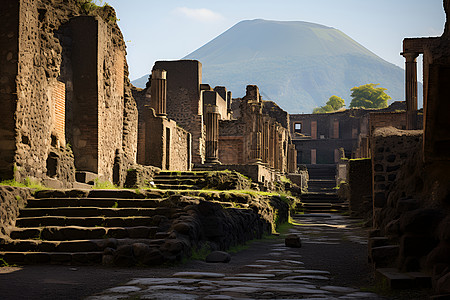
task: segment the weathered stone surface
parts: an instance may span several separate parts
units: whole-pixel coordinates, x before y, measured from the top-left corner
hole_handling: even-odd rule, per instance
[[[197,279],[206,278],[222,278],[226,276],[223,274],[218,273],[202,272],[179,272],[174,274],[173,273],[173,277],[190,278],[199,278]]]
[[[289,234],[285,239],[285,245],[288,247],[297,248],[301,248],[302,246],[301,240],[299,236],[295,234]]]
[[[27,199],[31,197],[31,190],[24,188],[17,188],[6,186],[0,186],[0,238],[9,234],[11,227],[14,223],[19,214],[19,210],[23,208],[27,204]]]
[[[118,247],[116,251],[114,253],[114,264],[118,266],[127,267],[135,265],[136,261],[136,260],[133,255],[133,247],[130,245],[123,245]]]
[[[213,251],[207,256],[205,261],[209,263],[227,263],[231,261],[231,255],[225,252],[221,251]]]

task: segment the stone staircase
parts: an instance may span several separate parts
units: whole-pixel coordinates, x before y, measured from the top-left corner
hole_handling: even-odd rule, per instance
[[[155,184],[156,188],[163,190],[194,190],[199,189],[199,181],[205,177],[200,173],[196,172],[187,172],[164,171],[159,172],[161,173],[156,174],[153,181]]]
[[[163,193],[159,191],[146,191],[144,195],[131,190],[93,190],[87,191],[73,190],[74,195],[68,195],[61,191],[43,191],[35,194],[35,198],[29,200],[26,208],[22,209],[16,223],[16,228],[10,233],[11,241],[3,240],[0,246],[0,257],[10,264],[34,264],[38,263],[55,264],[97,264],[102,263],[102,254],[107,247],[115,249],[121,245],[142,242],[152,247],[160,245],[168,235],[168,226],[166,220],[183,210],[163,206],[161,202]]]
[[[336,165],[323,165],[317,164],[315,165],[307,165],[309,175],[308,186],[308,192],[301,195],[302,210],[305,212],[317,212],[324,213],[342,211],[348,210],[348,204],[340,199],[337,194],[335,189],[336,183],[335,179],[336,171]]]

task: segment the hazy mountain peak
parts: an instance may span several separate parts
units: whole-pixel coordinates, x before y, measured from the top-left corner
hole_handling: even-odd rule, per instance
[[[311,112],[313,108],[323,105],[331,95],[337,95],[345,99],[347,104],[350,102],[350,91],[352,87],[368,83],[378,83],[388,89],[387,93],[395,100],[402,100],[404,92],[404,70],[385,61],[337,29],[319,24],[301,21],[278,21],[259,19],[241,21],[214,39],[185,57],[183,59],[195,59],[201,61],[203,68],[203,82],[208,83],[212,86],[225,85],[237,98],[245,93],[245,86],[249,84],[257,84],[266,99],[275,101],[284,109],[291,113]]]

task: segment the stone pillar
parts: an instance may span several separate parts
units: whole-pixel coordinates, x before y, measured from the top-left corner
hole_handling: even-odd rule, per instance
[[[218,148],[219,126],[219,113],[217,105],[207,105],[206,108],[206,163],[215,164],[220,164],[218,157]]]
[[[417,108],[418,104],[417,97],[417,61],[418,53],[402,53],[406,60],[406,104],[407,108],[406,117],[406,129],[409,130],[417,129]]]
[[[231,104],[232,106],[232,93],[231,91],[227,91],[227,109],[229,113],[232,111]]]
[[[154,109],[157,116],[166,116],[166,97],[167,93],[166,82],[166,76],[167,72],[164,70],[156,69],[152,71],[151,84],[151,108]]]

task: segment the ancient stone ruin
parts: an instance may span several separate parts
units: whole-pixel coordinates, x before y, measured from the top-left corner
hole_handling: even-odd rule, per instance
[[[98,177],[112,182],[114,178],[120,178],[120,174],[114,174],[114,170],[125,170],[135,163],[137,147],[137,108],[132,96],[125,56],[126,52],[124,41],[115,21],[115,11],[108,5],[89,15],[78,1],[24,1],[8,1],[2,4],[2,43],[1,95],[4,106],[1,117],[1,148],[0,171],[2,179],[14,179],[21,181],[27,178],[68,187],[75,181],[75,169],[95,173]]]
[[[248,84],[243,97],[236,97],[224,86],[213,87],[202,81],[202,63],[194,60],[156,61],[145,89],[134,88],[129,81],[125,44],[111,6],[98,7],[87,1],[67,0],[3,0],[0,21],[0,96],[3,108],[0,112],[0,180],[12,182],[38,182],[51,189],[36,192],[27,188],[0,186],[0,258],[19,263],[98,264],[128,266],[180,261],[198,249],[223,250],[273,232],[276,225],[287,221],[296,204],[305,212],[333,213],[337,211],[349,211],[350,215],[362,218],[372,227],[368,241],[370,262],[391,287],[408,283],[431,287],[436,295],[450,296],[450,122],[448,117],[450,85],[450,20],[441,37],[404,39],[402,55],[406,58],[406,102],[398,101],[382,110],[352,109],[323,114],[289,114],[272,101],[263,100],[257,85]],[[420,54],[424,59],[424,110],[417,110],[417,59]],[[100,181],[114,183],[118,189],[94,190],[91,185]],[[290,191],[292,196],[254,192],[263,190],[271,192]],[[444,11],[450,12],[450,0],[444,0]],[[297,248],[302,245],[299,237],[293,236]]]

